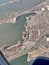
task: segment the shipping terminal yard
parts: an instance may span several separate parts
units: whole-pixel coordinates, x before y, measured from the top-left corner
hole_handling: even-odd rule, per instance
[[[15,44],[11,45],[2,45],[0,48],[0,49],[4,55],[7,60],[10,61],[14,59],[22,56],[27,54],[28,55],[27,60],[27,62],[31,62],[30,61],[35,59],[36,57],[41,56],[49,57],[49,50],[48,52],[49,48],[49,1],[45,1],[41,3],[34,7],[30,9],[26,9],[19,12],[17,12],[13,13],[10,17],[8,13],[8,16],[9,17],[6,21],[6,19],[0,20],[2,21],[1,24],[5,23],[3,24],[7,23],[16,23],[18,18],[24,14],[30,14],[28,13],[32,14],[32,13],[36,15],[34,15],[26,16],[25,20],[26,19],[25,25],[24,23],[24,28],[25,28],[22,32],[22,36],[21,34],[22,40],[17,41]],[[16,18],[14,19],[12,18]],[[11,21],[13,20],[13,22]],[[8,21],[10,22],[7,22]]]

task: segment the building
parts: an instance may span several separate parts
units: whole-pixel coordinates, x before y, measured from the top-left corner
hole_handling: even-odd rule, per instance
[[[49,34],[47,34],[46,37],[46,41],[49,42]]]
[[[43,6],[41,9],[41,14],[40,12],[34,16],[30,16],[26,18],[27,20],[26,25],[25,23],[25,27],[26,37],[28,33],[28,40],[30,40],[34,41],[42,35],[45,31],[49,29],[49,11],[47,6]],[[26,39],[27,41],[27,38]]]
[[[32,51],[28,52],[28,56],[27,61],[29,61],[33,60],[38,57],[41,56],[48,57],[49,59],[49,34],[45,34],[38,44],[36,45],[38,45],[37,49],[36,49]]]

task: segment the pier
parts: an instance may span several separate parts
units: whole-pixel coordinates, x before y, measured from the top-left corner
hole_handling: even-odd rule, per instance
[[[16,14],[14,13],[12,14],[12,19],[13,17],[16,17],[17,20],[17,17],[18,17],[24,14],[26,14],[26,13],[31,13],[31,12],[34,12],[37,13],[37,15],[33,17],[33,19],[31,21],[33,21],[31,25],[34,24],[38,22],[39,23],[39,26],[36,27],[33,25],[34,27],[33,27],[32,28],[30,27],[29,31],[32,36],[32,34],[31,33],[33,33],[34,34],[34,37],[35,38],[34,41],[32,41],[33,40],[33,37],[29,36],[30,38],[32,38],[32,40],[30,39],[26,41],[26,38],[25,41],[23,41],[22,45],[18,45],[18,47],[17,47],[17,44],[13,46],[11,46],[5,50],[3,51],[3,49],[0,50],[2,51],[5,56],[8,59],[8,61],[14,60],[12,60],[21,56],[29,53],[27,52],[34,51],[34,50],[38,49],[39,45],[41,44],[41,41],[43,38],[47,34],[47,31],[49,28],[48,28],[43,25],[42,26],[43,22],[46,22],[42,20],[42,18],[40,17],[45,16],[43,15],[44,12],[46,13],[44,10],[46,6],[48,5],[48,2],[46,1],[46,2],[44,2],[34,7],[34,8],[31,9],[26,9],[16,13]],[[38,33],[40,33],[39,30],[41,31],[42,27],[44,30],[46,30],[46,31],[44,31],[44,33],[41,34],[41,37],[40,34],[39,34],[39,37],[36,38],[36,35],[38,35],[38,34],[35,33],[38,31]],[[39,23],[40,21],[43,21],[41,24]],[[37,18],[39,19],[37,22]],[[35,32],[31,32],[31,30]],[[41,26],[41,28],[39,28]],[[36,18],[36,21],[35,18]],[[42,48],[41,49],[43,50]],[[49,9],[47,8],[47,9]],[[11,18],[9,17],[9,18]],[[33,23],[33,22],[35,22]],[[33,28],[35,28],[33,29]],[[38,30],[36,31],[36,30]],[[46,10],[47,11],[47,10]],[[36,18],[37,17],[37,18]],[[40,19],[39,19],[40,18]],[[35,31],[34,30],[35,30]],[[26,31],[27,32],[27,31]],[[49,33],[49,32],[48,33]],[[40,44],[39,43],[40,43]]]

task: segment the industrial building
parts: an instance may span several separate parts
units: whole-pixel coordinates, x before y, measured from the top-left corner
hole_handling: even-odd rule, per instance
[[[28,39],[33,41],[34,40],[35,40],[41,36],[45,31],[49,29],[49,10],[48,9],[49,7],[45,6],[41,8],[41,13],[37,14],[38,15],[26,17],[27,21],[25,24],[25,31],[24,32],[26,33],[22,33],[25,35],[21,36],[26,40]]]

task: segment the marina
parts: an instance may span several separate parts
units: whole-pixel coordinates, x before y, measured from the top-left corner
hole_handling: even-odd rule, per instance
[[[44,35],[45,29],[44,32],[42,32],[41,33],[41,28],[44,27],[44,24],[43,22],[43,26],[41,26],[39,27],[40,23],[38,21],[39,21],[39,18],[36,22],[35,17],[37,19],[39,15],[43,16],[44,14],[41,12],[45,11],[46,14],[46,12],[43,7],[42,5],[41,7],[41,4],[34,8],[33,6],[35,5],[35,4],[31,6],[31,4],[29,10],[27,7],[26,10],[25,9],[21,11],[18,13],[16,12],[16,15],[15,12],[14,12],[14,15],[12,14],[11,17],[10,15],[8,19],[7,13],[9,15],[8,13],[11,13],[12,10],[12,12],[13,13],[13,11],[15,11],[17,10],[17,11],[20,10],[16,8],[16,9],[16,10],[15,9],[14,7],[14,9],[9,9],[11,8],[10,7],[12,8],[15,6],[14,3],[15,5],[16,3],[15,2],[9,5],[9,4],[7,5],[9,6],[8,9],[5,7],[7,10],[8,10],[5,15],[6,19],[4,17],[4,16],[0,18],[3,19],[3,22],[1,22],[0,27],[0,49],[2,46],[2,49],[0,50],[2,50],[5,57],[7,58],[11,65],[16,65],[14,64],[20,65],[18,64],[23,65],[30,65],[31,61],[29,59],[33,60],[32,55],[30,59],[28,51],[29,52],[32,54],[33,53],[34,56],[33,50],[35,50],[37,49],[38,51],[38,45],[36,46],[37,43],[43,43],[42,40],[45,34]],[[42,48],[46,49],[45,48],[44,46],[43,48],[41,44],[39,48],[43,50],[44,51]],[[35,57],[40,56],[39,55],[41,54],[38,55],[37,53],[37,56],[36,55],[36,51],[35,52]],[[47,37],[47,41],[49,41],[49,37]],[[26,1],[21,1],[21,3],[24,2],[26,3]],[[34,34],[33,38],[32,39],[32,34]],[[39,23],[39,25],[35,23],[38,22]],[[27,27],[30,26],[29,28],[31,29],[28,29]],[[28,8],[30,6],[27,5]],[[23,9],[25,6],[22,7],[22,8]],[[47,4],[45,6],[45,2],[44,5],[45,7]],[[45,9],[49,10],[48,8]],[[29,1],[28,1],[29,3],[31,2]],[[13,7],[11,7],[13,5],[14,5]],[[5,23],[4,20],[4,18],[5,19]],[[29,22],[30,19],[31,22]],[[46,24],[45,24],[46,26],[48,25]],[[37,29],[36,30],[36,31],[33,30]],[[42,36],[42,33],[44,34]],[[28,59],[29,61],[30,62],[27,61]],[[20,4],[19,1],[18,3]],[[21,44],[16,44],[19,43]],[[39,10],[38,8],[39,6]],[[33,19],[33,23],[32,21]],[[47,19],[46,21],[48,21]],[[30,52],[31,50],[32,52]],[[31,27],[32,26],[34,27]]]

